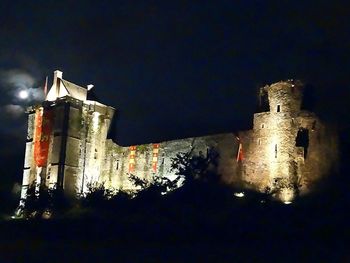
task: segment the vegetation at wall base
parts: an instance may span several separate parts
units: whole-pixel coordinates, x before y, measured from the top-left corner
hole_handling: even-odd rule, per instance
[[[173,182],[156,178],[152,184],[132,176],[136,185],[146,186],[135,195],[121,191],[114,193],[105,189],[102,185],[91,185],[87,195],[71,202],[59,189],[35,193],[35,188],[30,189],[23,216],[30,220],[13,220],[0,223],[0,227],[3,234],[0,243],[15,247],[25,241],[26,245],[22,248],[28,255],[40,250],[40,258],[44,255],[48,256],[59,247],[64,247],[66,253],[56,253],[56,259],[70,261],[112,260],[141,261],[194,260],[223,262],[228,260],[264,262],[269,261],[288,262],[322,260],[329,262],[341,262],[347,259],[347,244],[349,240],[349,233],[347,211],[350,205],[342,169],[339,175],[332,175],[320,191],[298,199],[288,205],[274,200],[271,194],[232,188],[220,183],[219,176],[215,171],[215,157],[193,156],[185,153],[177,156],[174,161],[174,168],[179,168],[179,175],[184,180],[181,188],[175,188]],[[173,190],[164,195],[169,188]],[[86,247],[92,248],[87,253]]]

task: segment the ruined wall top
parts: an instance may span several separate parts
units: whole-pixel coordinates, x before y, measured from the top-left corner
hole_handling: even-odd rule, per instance
[[[303,95],[303,85],[300,81],[296,80],[289,80],[285,81],[281,81],[270,85],[263,86],[260,90],[259,96],[260,106],[260,112],[280,113],[291,114],[295,114],[299,112],[301,108],[302,101]]]

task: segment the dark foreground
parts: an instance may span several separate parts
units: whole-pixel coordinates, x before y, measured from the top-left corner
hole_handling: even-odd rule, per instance
[[[339,196],[317,196],[288,205],[273,203],[265,203],[253,204],[245,200],[236,200],[233,206],[224,210],[203,204],[197,204],[196,208],[183,206],[182,208],[163,207],[157,203],[157,209],[150,207],[107,218],[111,213],[101,211],[101,215],[91,215],[85,218],[50,220],[18,220],[4,221],[0,223],[0,262],[165,262],[350,262],[348,207],[347,197],[339,193]]]
[[[319,191],[299,199],[288,205],[268,199],[266,195],[249,192],[242,198],[235,197],[231,188],[224,187],[208,172],[202,172],[203,181],[191,180],[194,169],[190,170],[188,184],[166,195],[161,195],[163,185],[155,185],[141,191],[136,198],[131,199],[122,194],[107,200],[103,191],[98,190],[92,193],[85,200],[57,213],[56,219],[10,220],[0,221],[0,262],[350,262],[350,216],[349,172],[345,161],[339,173],[332,176],[317,187]],[[64,199],[49,199],[59,207],[65,207]],[[31,208],[47,207],[47,203],[38,202],[34,200]]]

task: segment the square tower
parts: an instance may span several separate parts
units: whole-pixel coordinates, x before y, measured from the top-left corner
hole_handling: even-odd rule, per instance
[[[107,134],[112,119],[114,114],[114,108],[87,99],[88,90],[63,79],[61,71],[55,71],[54,76],[53,84],[46,97],[45,101],[38,105],[32,106],[27,109],[28,117],[28,127],[24,167],[21,199],[26,200],[28,187],[35,186],[37,190],[41,187],[48,189],[58,187],[63,188],[66,193],[70,195],[83,194],[86,189],[87,184],[96,182],[99,178]]]

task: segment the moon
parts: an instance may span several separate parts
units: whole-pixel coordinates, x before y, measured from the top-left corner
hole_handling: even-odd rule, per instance
[[[26,90],[22,90],[18,93],[18,97],[21,99],[27,99],[29,95],[28,91]]]

